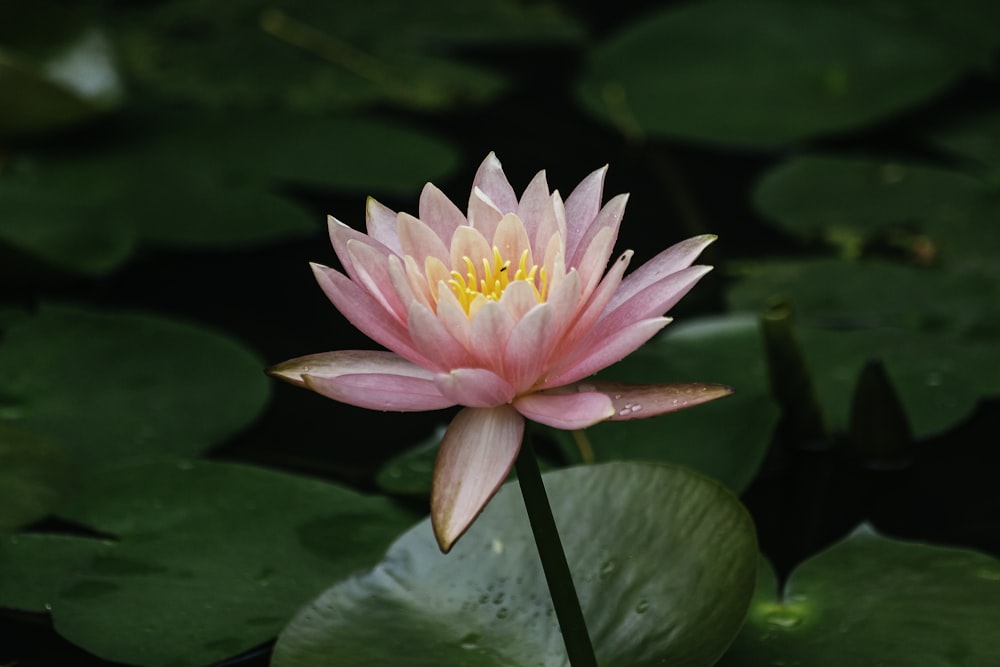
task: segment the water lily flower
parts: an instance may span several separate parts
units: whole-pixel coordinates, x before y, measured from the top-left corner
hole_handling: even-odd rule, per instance
[[[727,387],[705,384],[669,384],[634,386],[587,378],[631,353],[671,322],[664,315],[711,267],[690,265],[715,236],[703,235],[673,245],[625,277],[633,251],[625,251],[608,267],[628,195],[618,195],[601,207],[605,167],[588,174],[565,201],[548,187],[544,171],[537,174],[519,199],[492,152],[478,168],[466,214],[429,182],[421,193],[418,216],[395,212],[369,198],[366,235],[330,217],[330,238],[344,272],[313,263],[315,277],[328,298],[354,326],[390,351],[334,351],[292,359],[268,370],[272,375],[344,403],[382,411],[420,411],[462,406],[445,433],[435,465],[431,502],[432,524],[441,549],[447,551],[478,515],[508,475],[521,446],[526,418],[560,429],[581,429],[602,421],[649,417],[708,401],[731,392]]]

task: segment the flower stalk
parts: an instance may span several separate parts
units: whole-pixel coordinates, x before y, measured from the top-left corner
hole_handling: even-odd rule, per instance
[[[530,442],[524,442],[515,463],[518,481],[541,562],[571,667],[598,667],[584,617],[544,486],[536,456]]]

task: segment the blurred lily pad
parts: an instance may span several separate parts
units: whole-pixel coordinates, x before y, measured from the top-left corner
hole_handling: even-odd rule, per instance
[[[0,607],[37,612],[45,612],[49,610],[63,581],[84,567],[95,557],[108,552],[115,547],[113,541],[76,536],[33,533],[0,536],[0,572],[5,573],[0,579]]]
[[[55,508],[74,479],[72,461],[64,451],[54,444],[29,432],[19,430],[0,424],[0,531],[13,529],[26,525],[47,515]]]
[[[65,127],[88,120],[117,106],[123,96],[122,81],[112,54],[113,48],[105,32],[94,25],[81,29],[56,47],[48,49],[42,57],[31,58],[35,54],[14,53],[4,49],[0,39],[0,97],[6,101],[0,108],[0,137],[11,137]],[[0,21],[7,12],[0,9]]]
[[[876,261],[854,262],[831,259],[757,261],[741,265],[737,271],[738,279],[727,292],[728,303],[732,310],[762,312],[774,298],[787,298],[794,304],[797,321],[807,325],[831,329],[893,328],[919,332],[964,335],[983,340],[1000,336],[1000,293],[995,280],[976,274],[959,274],[932,268],[920,268]]]
[[[217,333],[162,318],[129,314],[98,313],[64,306],[43,306],[35,316],[11,323],[0,342],[0,425],[27,430],[60,444],[78,466],[87,468],[134,459],[171,455],[192,455],[206,450],[249,424],[263,408],[269,396],[269,385],[260,370],[265,364],[238,343]]]
[[[426,181],[443,178],[458,161],[453,147],[424,133],[383,122],[348,117],[332,118],[267,113],[215,114],[186,114],[147,117],[128,125],[99,152],[14,156],[0,178],[0,239],[65,270],[91,274],[107,273],[126,259],[137,243],[189,247],[233,247],[311,234],[322,228],[323,216],[280,194],[288,186],[387,195],[417,191]]]
[[[52,575],[61,584],[50,606],[56,631],[71,641],[106,660],[157,667],[201,667],[255,647],[273,637],[297,609],[329,584],[375,562],[390,543],[414,518],[383,498],[368,497],[322,481],[237,464],[169,461],[110,468],[91,476],[63,510],[64,517],[118,538],[118,542],[73,572]]]
[[[796,664],[820,667],[839,667],[845,665],[906,665],[957,664],[979,667],[993,665],[1000,652],[1000,636],[995,632],[997,611],[1000,607],[1000,560],[968,550],[912,543],[882,537],[865,525],[846,539],[804,562],[792,573],[782,590],[770,568],[762,569],[747,623],[719,666]]]
[[[648,419],[597,424],[586,431],[597,461],[624,460],[668,461],[688,466],[719,480],[738,493],[743,491],[754,478],[770,443],[772,431],[778,420],[778,409],[768,394],[761,339],[756,320],[750,317],[696,320],[670,327],[666,333],[601,374],[602,378],[634,383],[675,382],[710,382],[730,385],[736,389],[733,395],[693,408]]]
[[[896,240],[913,249],[917,258],[929,263],[938,262],[948,269],[973,270],[996,276],[1000,257],[1000,190],[966,174],[936,167],[886,160],[824,156],[803,156],[785,163],[768,174],[756,190],[754,200],[759,211],[788,232],[803,238],[823,238],[835,243],[840,239],[852,239],[848,245],[862,245],[875,239]]]
[[[379,470],[376,477],[376,482],[380,488],[390,493],[405,495],[429,496],[431,490],[432,476],[438,449],[443,438],[446,426],[437,428],[435,433],[412,448],[404,451],[386,462]]]
[[[985,168],[989,182],[994,186],[1000,188],[1000,110],[995,110],[964,118],[932,133],[931,137],[932,143],[952,153],[972,161],[981,169]]]
[[[947,88],[969,65],[984,62],[983,46],[955,39],[949,30],[935,31],[934,15],[960,12],[955,6],[921,3],[923,18],[918,26],[898,19],[890,12],[873,11],[825,0],[790,2],[783,0],[713,0],[666,8],[619,32],[594,51],[578,91],[586,108],[629,134],[673,137],[724,144],[769,145],[864,126],[922,102]]]
[[[462,103],[481,103],[493,98],[504,88],[504,77],[470,59],[463,61],[463,47],[470,46],[563,42],[581,38],[581,25],[554,4],[499,0],[471,3],[454,0],[434,0],[416,4],[382,0],[363,3],[329,3],[305,0],[282,3],[280,9],[265,0],[246,0],[217,4],[175,0],[134,11],[122,27],[122,47],[133,76],[141,86],[161,96],[219,108],[264,107],[318,111],[386,101],[409,108],[438,109]]]
[[[683,468],[657,464],[615,463],[555,471],[544,476],[599,662],[643,667],[666,664],[712,665],[739,627],[752,591],[757,559],[753,524],[735,497],[720,485]],[[462,665],[566,665],[564,650],[518,488],[507,484],[449,555],[440,554],[427,520],[399,538],[376,569],[336,585],[302,610],[281,634],[273,656],[273,667],[313,667],[390,664],[402,667],[448,667]]]

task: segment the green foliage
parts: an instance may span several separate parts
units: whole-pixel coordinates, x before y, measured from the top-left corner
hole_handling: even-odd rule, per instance
[[[993,665],[1000,650],[1000,637],[993,631],[1000,602],[1000,560],[973,551],[892,540],[879,535],[864,525],[847,538],[801,564],[780,588],[773,571],[764,562],[746,625],[719,666],[786,664],[806,664],[820,667],[859,664],[906,665],[961,664],[976,667]]]
[[[269,384],[261,372],[264,363],[238,343],[216,333],[163,318],[129,314],[98,313],[64,306],[43,306],[37,314],[8,326],[0,343],[0,424],[34,433],[64,448],[78,468],[89,469],[130,460],[195,455],[208,449],[248,425],[261,412],[269,396]]]
[[[676,466],[631,463],[616,463],[555,471],[544,476],[600,665],[710,665],[731,641],[740,624],[754,586],[756,547],[752,524],[739,502],[719,484]],[[276,667],[309,667],[333,664],[351,665],[404,664],[414,667],[473,665],[564,665],[566,658],[520,495],[515,487],[506,486],[449,554],[440,554],[427,520],[398,539],[378,568],[334,586],[301,611],[280,636],[272,664]],[[602,527],[577,531],[577,526]]]

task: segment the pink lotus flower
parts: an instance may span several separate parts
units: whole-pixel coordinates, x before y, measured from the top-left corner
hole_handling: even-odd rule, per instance
[[[370,198],[367,207],[367,236],[330,217],[330,238],[345,273],[313,263],[316,278],[329,299],[354,326],[391,351],[334,351],[294,359],[269,369],[270,374],[344,403],[383,411],[417,411],[463,406],[446,431],[435,466],[431,503],[434,532],[443,551],[447,551],[478,515],[508,475],[521,446],[525,418],[561,429],[581,429],[602,421],[650,417],[717,398],[731,392],[725,386],[702,384],[625,385],[584,379],[635,351],[671,320],[663,316],[711,267],[690,265],[715,236],[699,236],[672,246],[623,279],[633,251],[625,251],[605,273],[628,196],[620,194],[601,207],[605,166],[583,180],[564,203],[558,192],[549,192],[544,171],[536,175],[519,200],[492,152],[475,175],[467,217],[434,185],[427,183],[420,196],[419,217],[393,212]]]

